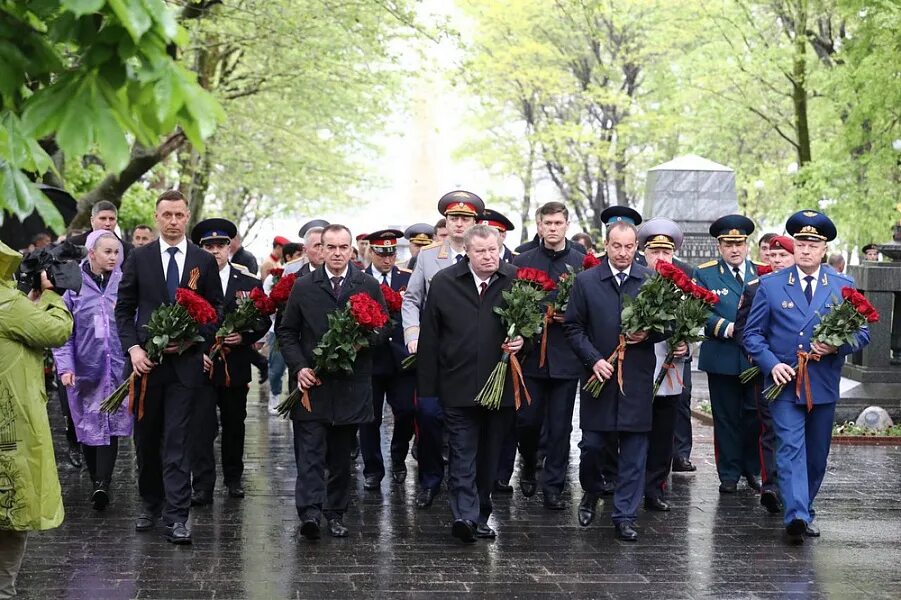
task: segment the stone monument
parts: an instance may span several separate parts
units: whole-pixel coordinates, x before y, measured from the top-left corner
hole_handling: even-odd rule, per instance
[[[650,169],[647,174],[644,214],[646,218],[658,216],[670,218],[678,223],[684,234],[684,241],[678,257],[694,265],[716,258],[718,254],[715,239],[709,236],[709,225],[720,216],[738,212],[734,170],[697,155],[687,155],[679,157]]]

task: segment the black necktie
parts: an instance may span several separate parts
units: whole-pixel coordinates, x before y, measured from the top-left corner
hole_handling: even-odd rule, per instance
[[[806,284],[806,288],[805,286],[804,294],[808,304],[812,303],[813,294],[812,285],[814,277],[809,275],[804,278]]]
[[[388,286],[389,284],[387,280],[387,273],[382,273],[382,284]]]
[[[480,290],[479,294],[480,298],[483,298],[488,287],[487,283],[483,281],[479,283]]]
[[[462,254],[457,254],[455,257],[455,263],[459,263],[463,258],[464,255]]]
[[[624,272],[620,272],[616,274],[616,275],[619,285],[622,286],[627,276]]]
[[[330,280],[332,282],[333,294],[337,297],[339,294],[339,292],[343,278],[343,277],[339,276],[331,277]]]
[[[178,268],[175,257],[179,250],[177,247],[171,247],[166,250],[169,253],[170,257],[167,267],[166,276],[166,285],[170,301],[174,301],[179,283],[179,277]]]
[[[739,267],[735,266],[732,269],[736,280],[740,286],[743,286],[743,280],[741,276]]]

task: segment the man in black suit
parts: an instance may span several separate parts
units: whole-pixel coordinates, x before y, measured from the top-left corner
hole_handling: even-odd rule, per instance
[[[104,200],[100,200],[91,207],[91,215],[90,219],[91,231],[106,230],[115,234],[115,229],[117,224],[118,210],[116,206],[111,202]],[[78,246],[84,246],[90,232],[85,232],[80,234],[67,236],[67,241]],[[127,259],[134,246],[130,243],[120,239],[123,247],[123,260]]]
[[[523,347],[522,337],[507,341],[504,324],[493,309],[504,302],[502,292],[512,286],[517,268],[500,261],[500,237],[495,229],[485,225],[474,225],[464,235],[465,259],[438,272],[432,280],[421,322],[417,359],[418,387],[420,395],[440,398],[449,444],[448,492],[453,517],[452,534],[465,543],[472,543],[477,538],[493,538],[497,535],[487,522],[492,510],[491,494],[497,471],[504,434],[512,427],[515,418],[510,375],[505,382],[505,393],[499,409],[488,409],[475,404],[475,400],[502,355],[502,346],[514,354]]]
[[[207,383],[203,368],[205,355],[213,340],[216,324],[201,327],[205,342],[193,345],[179,356],[175,346],[167,347],[164,359],[158,365],[150,361],[142,346],[147,338],[146,325],[155,309],[165,304],[173,304],[178,287],[186,287],[201,295],[220,312],[223,298],[216,259],[185,239],[185,230],[190,217],[187,200],[175,190],[162,193],[156,204],[156,220],[160,236],[159,240],[132,251],[125,263],[115,312],[118,331],[122,346],[129,353],[131,369],[137,374],[136,389],[140,390],[144,379],[147,383],[146,394],[142,402],[144,415],[134,426],[139,488],[143,509],[136,521],[136,530],[150,530],[160,515],[166,524],[168,541],[180,544],[191,542],[191,535],[186,526],[190,504],[189,425],[194,395]]]
[[[638,508],[643,496],[649,432],[652,426],[652,408],[655,359],[654,343],[664,340],[663,335],[638,332],[627,336],[628,345],[622,362],[612,366],[608,359],[618,345],[621,332],[621,314],[624,296],[635,297],[644,282],[653,272],[634,261],[637,248],[637,229],[631,222],[620,220],[608,226],[605,258],[600,265],[582,272],[576,278],[565,317],[564,330],[575,353],[584,367],[585,379],[592,374],[606,383],[597,399],[582,389],[580,406],[580,426],[582,430],[580,465],[580,480],[583,490],[583,497],[579,507],[579,524],[586,527],[594,519],[599,496],[603,491],[604,454],[612,449],[617,459],[618,472],[614,492],[612,517],[618,538],[627,541],[637,541],[637,533],[634,528]],[[620,369],[623,374],[623,387],[621,391],[614,375]]]
[[[291,376],[302,389],[310,393],[311,412],[299,405],[292,410],[297,477],[295,496],[297,511],[302,523],[300,532],[307,539],[314,540],[320,538],[320,517],[325,515],[329,534],[335,537],[346,537],[349,533],[342,521],[350,500],[351,452],[359,425],[372,421],[372,347],[386,342],[391,329],[386,327],[374,333],[369,346],[358,350],[352,373],[314,373],[313,351],[328,329],[328,316],[343,307],[354,294],[367,293],[388,312],[377,280],[350,264],[353,250],[351,233],[344,225],[328,225],[322,233],[325,264],[295,283],[276,334]]]
[[[223,477],[230,497],[239,499],[245,495],[242,485],[246,408],[254,350],[253,345],[267,332],[271,323],[269,317],[263,317],[256,322],[251,330],[232,333],[217,341],[223,347],[213,363],[205,361],[207,372],[211,372],[209,385],[195,397],[192,427],[192,506],[204,506],[212,502],[216,476],[214,446],[220,423],[222,428],[221,455]],[[224,315],[237,310],[239,298],[246,298],[253,289],[262,288],[260,280],[228,262],[230,237],[237,233],[235,225],[226,219],[212,218],[199,222],[190,233],[192,241],[216,258],[220,283],[224,296]],[[219,409],[219,418],[217,422],[217,405]]]
[[[402,484],[405,480],[407,472],[405,462],[414,433],[414,421],[415,371],[402,369],[401,361],[409,355],[404,340],[400,312],[389,315],[395,323],[387,345],[376,349],[373,359],[373,374],[372,378],[374,421],[360,426],[360,450],[364,466],[364,490],[377,490],[386,472],[382,453],[380,431],[382,422],[383,406],[387,400],[395,420],[391,443],[391,474],[393,483]],[[380,283],[403,295],[409,282],[411,271],[396,267],[397,240],[404,235],[400,230],[386,229],[369,234],[368,239],[372,261],[365,271]]]

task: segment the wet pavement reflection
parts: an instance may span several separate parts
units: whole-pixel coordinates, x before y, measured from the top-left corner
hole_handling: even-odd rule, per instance
[[[295,474],[290,423],[268,415],[254,387],[248,407],[245,487],[248,495],[242,500],[230,499],[218,487],[213,506],[191,510],[192,546],[176,547],[165,542],[161,526],[148,533],[136,533],[132,523],[138,505],[131,443],[122,444],[110,508],[100,514],[89,508],[89,475],[62,463],[60,470],[67,515],[61,528],[31,535],[18,587],[21,598],[361,598],[495,596],[509,598],[556,597],[603,598],[901,598],[901,446],[833,446],[828,473],[818,501],[818,520],[823,537],[794,548],[781,542],[781,517],[767,514],[749,489],[740,487],[738,494],[719,496],[709,428],[695,423],[694,474],[674,474],[670,486],[671,513],[640,512],[638,544],[614,540],[609,499],[591,528],[578,527],[575,511],[580,494],[576,469],[578,430],[574,430],[566,511],[545,511],[540,494],[526,499],[517,490],[511,495],[496,495],[492,524],[498,532],[497,540],[464,547],[449,535],[450,516],[444,491],[429,510],[415,510],[415,460],[408,458],[409,477],[401,487],[384,479],[380,493],[362,490],[362,465],[358,462],[355,497],[345,520],[351,536],[311,543],[301,539],[293,499]],[[50,402],[59,462],[64,463],[65,441],[54,400]],[[390,432],[390,410],[385,428]]]

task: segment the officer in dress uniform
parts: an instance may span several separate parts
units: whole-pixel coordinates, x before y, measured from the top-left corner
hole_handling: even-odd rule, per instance
[[[468,191],[456,190],[446,194],[438,201],[438,210],[445,218],[448,236],[444,241],[423,248],[420,252],[403,300],[402,315],[405,342],[410,353],[415,354],[418,346],[421,312],[424,308],[431,280],[440,270],[460,262],[465,258],[463,234],[476,223],[476,218],[484,209],[484,203],[478,196]],[[417,431],[417,454],[420,490],[416,502],[418,508],[429,508],[437,494],[444,476],[444,461],[442,456],[443,438],[443,412],[438,398],[417,396],[415,404]]]
[[[504,215],[497,211],[485,208],[478,218],[478,223],[487,225],[497,230],[500,234],[502,244],[505,243],[507,232],[515,230],[514,224]],[[502,245],[501,253],[501,259],[505,262],[512,262],[517,253],[509,249],[506,245]]]
[[[755,394],[757,401],[758,414],[761,424],[758,444],[761,461],[761,488],[760,504],[771,513],[778,513],[782,511],[782,506],[778,491],[778,478],[776,460],[776,442],[769,402],[762,395],[762,376],[758,376],[755,382]],[[794,246],[792,238],[785,236],[772,236],[768,241],[767,256],[773,271],[779,271],[794,266]],[[748,283],[741,297],[735,322],[734,336],[741,345],[748,316],[760,284],[760,276]],[[762,270],[758,269],[758,275]]]
[[[192,505],[201,506],[212,503],[216,475],[214,445],[220,423],[222,428],[221,451],[222,472],[228,495],[233,498],[245,497],[242,485],[246,408],[251,372],[253,345],[268,332],[270,322],[268,317],[262,317],[250,331],[234,332],[220,340],[222,352],[212,364],[207,363],[205,367],[210,377],[210,385],[193,398],[194,412],[192,419]],[[228,261],[229,244],[237,232],[236,226],[226,219],[212,218],[197,223],[191,233],[191,240],[216,258],[224,299],[223,316],[237,309],[238,299],[245,297],[254,289],[261,288],[261,281],[242,267],[235,266]],[[219,410],[218,423],[216,411],[217,405]]]
[[[423,247],[431,245],[435,237],[435,227],[426,223],[415,223],[407,228],[404,232],[404,237],[409,241],[410,245],[411,258],[403,265],[398,265],[411,271],[414,269],[417,258],[420,251]]]
[[[754,231],[754,223],[745,216],[735,214],[720,217],[709,228],[710,235],[717,238],[720,258],[700,265],[695,270],[693,279],[698,284],[717,294],[720,300],[713,308],[705,328],[706,339],[700,347],[699,369],[707,372],[710,398],[714,424],[714,440],[721,493],[735,493],[740,476],[744,476],[752,489],[760,492],[759,472],[760,468],[757,447],[759,428],[753,383],[741,384],[740,374],[751,366],[734,335],[734,326],[739,300],[748,282],[756,277],[756,264],[748,259],[747,237]]]
[[[373,373],[372,377],[374,421],[361,426],[359,431],[360,449],[364,466],[364,489],[373,490],[378,489],[385,472],[380,433],[384,401],[388,402],[394,417],[394,426],[391,443],[391,475],[394,483],[403,484],[407,474],[405,462],[414,433],[414,422],[415,370],[402,370],[401,362],[408,354],[403,338],[403,328],[398,314],[390,314],[395,323],[387,345],[375,350],[373,358]],[[365,272],[373,277],[380,283],[402,294],[406,291],[411,272],[396,266],[397,240],[404,235],[399,230],[387,229],[368,234],[369,250],[372,255],[372,262]]]
[[[751,308],[742,343],[766,377],[763,384],[784,383],[786,387],[771,405],[772,418],[778,442],[777,459],[779,484],[783,499],[785,532],[791,543],[802,543],[805,536],[817,537],[821,534],[816,524],[813,503],[825,475],[842,367],[846,356],[869,342],[869,329],[862,327],[856,337],[857,349],[847,344],[838,347],[811,341],[812,334],[822,317],[842,298],[841,291],[843,287],[855,287],[854,281],[821,262],[827,252],[827,243],[836,237],[836,228],[830,219],[817,211],[805,210],[790,216],[785,229],[794,238],[795,266],[763,277]],[[791,366],[808,354],[818,355],[820,359],[807,362],[804,370]],[[796,378],[803,376],[804,380],[796,387]],[[809,383],[810,394],[804,391]]]

